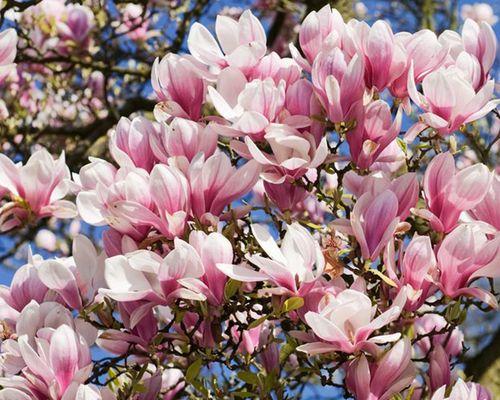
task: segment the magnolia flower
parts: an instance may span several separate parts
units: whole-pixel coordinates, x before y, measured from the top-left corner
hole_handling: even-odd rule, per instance
[[[193,121],[181,118],[174,118],[170,124],[162,124],[159,130],[155,130],[149,137],[149,142],[153,155],[163,163],[168,163],[169,157],[185,157],[191,162],[199,152],[203,153],[206,159],[215,153],[217,146],[218,135],[215,130]]]
[[[152,168],[156,161],[151,150],[150,143],[150,138],[154,137],[157,131],[153,123],[143,117],[136,117],[131,121],[125,117],[121,117],[115,129],[112,133],[109,142],[110,153],[117,163],[122,167],[135,167],[142,168],[149,172]]]
[[[164,258],[153,252],[141,250],[124,255],[120,255],[109,258],[105,261],[105,269],[104,274],[108,289],[100,289],[101,293],[119,302],[132,302],[142,300],[147,302],[144,307],[136,307],[130,317],[132,329],[146,315],[146,311],[157,305],[168,305],[178,298],[193,300],[206,300],[205,296],[194,292],[181,286],[182,279],[190,278],[199,279],[204,272],[202,263],[196,250],[189,244],[175,237],[174,242],[175,248]]]
[[[430,73],[443,65],[449,55],[449,47],[439,41],[436,35],[432,30],[424,29],[412,34],[405,32],[398,33],[394,39],[405,48],[407,59],[406,63],[407,67],[401,75],[391,83],[390,90],[393,95],[403,100],[404,108],[407,113],[411,112],[408,96],[408,75],[410,71],[409,65],[413,65],[413,75],[412,79],[418,84]]]
[[[56,25],[61,41],[59,45],[60,50],[67,53],[72,49],[79,51],[86,49],[88,47],[90,40],[89,34],[94,26],[94,15],[89,7],[77,4],[70,4],[65,6],[66,10],[66,18],[60,20],[56,22]]]
[[[401,290],[390,308],[378,316],[374,318],[377,310],[376,306],[372,306],[370,298],[362,292],[350,289],[346,289],[335,296],[326,296],[320,304],[318,312],[309,312],[305,314],[305,321],[314,333],[321,341],[312,342],[301,345],[296,349],[312,355],[339,351],[347,353],[354,353],[364,350],[376,355],[380,351],[377,345],[398,340],[401,335],[397,333],[377,336],[369,338],[373,332],[394,321],[398,318],[406,301],[406,290]]]
[[[288,226],[280,249],[265,226],[257,224],[252,225],[252,231],[257,241],[269,258],[255,254],[247,257],[248,261],[259,268],[258,272],[248,266],[242,265],[218,265],[218,268],[231,278],[244,282],[270,281],[276,287],[265,291],[273,294],[303,297],[311,291],[322,274],[324,267],[324,259],[319,245],[307,230],[296,222]]]
[[[80,216],[86,222],[95,226],[109,225],[119,232],[127,235],[136,240],[142,240],[147,233],[148,227],[140,225],[129,218],[131,214],[133,218],[143,214],[127,213],[128,208],[123,206],[132,205],[137,209],[141,206],[148,209],[153,209],[154,205],[149,188],[150,177],[145,170],[138,168],[121,168],[117,170],[114,166],[106,161],[98,159],[91,159],[91,162],[80,169],[79,178],[82,188],[77,197],[76,202]],[[158,218],[152,211],[150,215],[155,215],[155,224]]]
[[[216,128],[219,133],[226,136],[235,137],[248,135],[256,140],[262,140],[266,128],[273,122],[279,121],[279,117],[283,110],[285,103],[285,81],[280,81],[277,85],[271,77],[261,80],[256,79],[248,83],[242,72],[234,68],[225,68],[218,77],[217,90],[212,87],[208,89],[212,103],[220,115],[233,124],[229,126],[215,124]]]
[[[205,64],[220,70],[228,66],[234,67],[239,69],[244,73],[249,73],[265,54],[266,50],[266,35],[264,29],[258,19],[249,10],[243,12],[238,21],[228,17],[219,15],[216,20],[215,29],[219,44],[212,35],[204,26],[197,22],[192,25],[187,41],[189,50],[193,57]]]
[[[387,189],[374,195],[370,193],[365,193],[359,197],[351,212],[350,219],[336,219],[333,224],[336,229],[343,233],[355,237],[361,249],[361,253],[364,259],[375,260],[392,238],[400,221],[398,214],[398,198],[391,190]]]
[[[302,68],[308,72],[311,70],[311,66],[319,53],[322,51],[328,52],[341,44],[345,28],[345,24],[341,15],[337,9],[332,9],[328,3],[318,11],[312,11],[305,17],[300,27],[299,36],[299,41],[300,47],[306,58],[301,56],[296,47],[291,42],[289,46],[291,55]]]
[[[57,161],[53,159],[46,149],[42,148],[31,155],[25,166],[12,162],[6,155],[0,154],[0,192],[3,190],[10,194],[12,201],[0,208],[0,226],[2,231],[9,230],[31,220],[51,216],[59,218],[70,218],[76,216],[76,209],[73,203],[62,199],[70,192],[70,172],[65,163],[64,151]]]
[[[245,137],[245,142],[233,141],[231,143],[232,148],[245,158],[254,160],[263,166],[263,171],[261,174],[262,179],[271,183],[277,184],[297,179],[306,174],[308,170],[316,168],[324,162],[328,153],[327,141],[325,136],[318,144],[312,134],[305,132],[301,132],[289,126],[280,124],[271,124],[267,130],[264,138],[270,146],[272,154],[267,153],[258,148],[254,141],[249,136]]]
[[[365,89],[363,60],[359,55],[355,55],[349,60],[339,48],[335,48],[331,51],[319,53],[313,63],[311,76],[314,90],[330,121],[337,123],[356,118],[358,116],[353,114],[355,106],[362,102]]]
[[[61,296],[62,300],[71,308],[80,310],[85,305],[93,302],[98,289],[103,285],[104,281],[103,271],[104,267],[104,254],[98,255],[93,245],[89,239],[82,235],[78,235],[73,240],[72,258],[64,259],[47,260],[42,262],[38,268],[38,272],[40,279],[46,287],[52,290]]]
[[[403,287],[407,287],[408,300],[404,308],[410,311],[415,311],[422,305],[432,292],[436,290],[434,283],[433,276],[436,275],[436,258],[429,237],[415,235],[410,242],[404,251],[400,251],[398,263],[398,268],[396,268],[395,261],[394,241],[390,241],[384,253],[384,263],[386,267],[388,277],[396,283],[398,290]],[[396,271],[400,272],[399,277]]]
[[[17,32],[13,28],[7,29],[0,33],[0,84],[8,76],[15,67],[14,61],[16,56]]]
[[[362,169],[367,169],[378,159],[381,154],[398,135],[400,133],[402,120],[402,110],[400,107],[393,122],[391,112],[389,105],[380,99],[371,103],[363,109],[356,112],[356,125],[354,129],[347,133],[346,137],[349,144],[349,149],[351,158],[358,167]]]
[[[131,198],[117,199],[113,206],[116,213],[123,216],[133,224],[141,226],[145,228],[152,226],[164,235],[171,238],[181,235],[184,232],[190,207],[189,192],[189,185],[185,176],[178,168],[162,164],[158,164],[154,166],[148,179],[144,177],[145,181],[142,186],[138,186],[131,189],[137,191],[138,199]]]
[[[34,344],[29,343],[27,335],[20,336],[18,340],[20,353],[26,365],[21,374],[18,378],[0,378],[0,383],[4,388],[8,388],[11,394],[17,394],[19,399],[26,399],[35,398],[40,394],[51,400],[63,399],[67,391],[72,389],[73,385],[79,385],[84,383],[90,375],[92,368],[91,358],[89,348],[83,337],[77,333],[69,326],[64,324],[55,329],[49,329],[43,333],[39,332],[39,336]]]
[[[131,307],[129,319],[131,329],[135,328],[148,314],[151,308],[160,305],[168,305],[179,298],[198,301],[207,300],[210,304],[218,306],[223,304],[225,284],[227,280],[226,276],[217,268],[217,264],[231,264],[233,257],[232,245],[225,237],[218,233],[212,233],[207,235],[202,232],[193,231],[189,237],[189,244],[177,238],[174,241],[175,248],[164,258],[153,252],[145,250],[140,250],[130,253],[125,256],[121,255],[106,259],[105,278],[109,289],[100,289],[102,293],[125,305],[136,301],[137,306]]]
[[[392,347],[379,361],[370,363],[364,354],[349,364],[347,368],[346,383],[349,390],[358,400],[389,400],[394,395],[399,393],[413,382],[416,373],[415,368],[411,360],[411,343],[407,340],[401,340]]]
[[[364,65],[364,78],[367,89],[376,89],[379,93],[389,86],[393,81],[401,75],[406,67],[406,52],[402,44],[396,41],[390,25],[386,21],[380,20],[376,21],[371,28],[366,22],[362,22],[352,19],[346,26],[346,31],[343,38],[343,48],[352,58],[356,53],[360,53],[363,57]]]
[[[180,56],[176,54],[169,53],[159,61],[158,57],[154,62],[151,74],[151,83],[154,91],[161,103],[157,104],[154,111],[157,121],[163,121],[172,117],[179,117],[194,120],[200,119],[202,106],[205,100],[206,84],[203,75],[202,69],[195,65],[195,61],[187,56]]]
[[[429,221],[432,229],[441,232],[449,232],[455,227],[462,212],[470,210],[477,206],[481,202],[488,192],[492,176],[487,167],[482,164],[474,164],[456,173],[453,156],[448,152],[437,155],[433,158],[426,169],[423,181],[423,189],[428,209],[412,210],[415,214]]]
[[[473,224],[461,224],[446,236],[437,251],[437,259],[440,272],[439,287],[445,295],[454,298],[464,295],[477,298],[494,308],[498,306],[495,296],[486,290],[477,287],[471,288],[468,284],[476,277],[498,277],[500,271],[498,267],[500,260],[500,235],[488,240],[487,234],[494,233],[490,230],[484,231],[484,227]]]
[[[493,80],[488,80],[477,93],[471,84],[457,67],[441,68],[428,74],[423,80],[422,85],[423,94],[417,91],[414,79],[413,66],[408,76],[408,89],[409,95],[413,102],[426,112],[419,115],[420,121],[413,125],[406,133],[406,138],[411,141],[421,131],[429,127],[433,128],[441,135],[448,135],[459,129],[463,125],[482,118],[499,104],[500,100],[489,100],[493,97],[494,84]]]
[[[287,88],[297,82],[301,76],[301,69],[292,58],[282,58],[275,52],[273,52],[263,57],[251,72],[249,76],[249,82],[255,79],[264,80],[267,78],[272,78],[277,85],[282,81],[284,81]]]
[[[194,158],[189,167],[187,173],[191,189],[190,194],[190,198],[192,210],[192,215],[204,223],[213,224],[217,218],[227,219],[234,215],[246,214],[249,210],[248,207],[237,209],[223,215],[224,208],[234,201],[242,197],[251,190],[257,181],[261,169],[257,162],[252,160],[249,161],[239,168],[233,167],[228,156],[221,152],[213,155],[205,159],[204,155],[200,154]]]
[[[476,220],[482,221],[492,226],[497,230],[500,230],[500,207],[497,206],[500,202],[500,175],[497,173],[492,173],[493,175],[489,188],[484,198],[472,209],[467,212]]]
[[[415,173],[406,173],[391,181],[386,173],[380,172],[376,172],[365,176],[361,176],[352,171],[348,171],[345,175],[342,182],[345,188],[359,199],[364,193],[368,193],[374,196],[378,195],[384,191],[389,190],[394,193],[398,201],[398,210],[397,215],[401,220],[405,220],[410,214],[410,209],[418,202],[419,189],[419,185],[417,177]]]
[[[423,315],[415,320],[415,332],[423,338],[415,342],[422,355],[428,354],[431,350],[437,346],[442,346],[447,354],[451,356],[458,356],[461,352],[463,348],[464,336],[459,327],[454,328],[451,334],[449,334],[446,328],[447,326],[447,322],[445,318],[438,314],[427,313]],[[433,331],[436,333],[431,336],[425,336]],[[444,333],[439,334],[440,330]]]
[[[70,310],[57,303],[49,301],[39,304],[33,299],[20,313],[15,326],[15,333],[10,338],[3,341],[2,346],[2,351],[0,357],[0,368],[3,376],[8,376],[17,375],[22,369],[26,367],[26,363],[20,350],[18,341],[18,337],[25,335],[29,344],[34,346],[39,336],[43,336],[46,331],[56,329],[63,325],[67,325],[81,334],[87,344],[91,345],[95,342],[97,335],[97,329],[81,319],[73,317]]]
[[[462,34],[462,41],[465,51],[476,58],[480,66],[481,74],[478,84],[475,89],[482,87],[487,81],[489,76],[489,73],[495,61],[496,56],[497,40],[496,35],[491,26],[485,22],[481,22],[477,23],[471,19],[467,19],[463,25]]]
[[[440,387],[432,396],[431,400],[492,400],[493,398],[487,389],[480,385],[476,383],[472,382],[465,382],[459,377],[456,382],[453,386],[451,391],[448,397],[446,397],[446,391],[447,387],[445,386]]]

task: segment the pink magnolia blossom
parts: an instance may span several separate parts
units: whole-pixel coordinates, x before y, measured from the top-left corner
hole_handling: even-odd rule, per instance
[[[467,19],[464,23],[462,30],[462,40],[465,51],[476,58],[481,68],[481,77],[477,87],[475,88],[482,87],[488,80],[490,71],[495,61],[497,46],[497,40],[496,35],[491,26],[485,22],[476,22],[471,19]]]
[[[0,285],[0,319],[14,327],[21,312],[32,300],[41,303],[49,298],[48,289],[40,279],[38,271],[43,259],[40,255],[32,255],[30,250],[28,258],[28,263],[18,268],[14,274],[9,287]]]
[[[463,348],[464,336],[458,327],[452,330],[450,335],[446,329],[447,323],[445,318],[438,314],[425,314],[415,320],[414,326],[416,334],[424,336],[432,332],[436,333],[429,337],[424,337],[416,342],[416,346],[420,351],[424,355],[428,354],[432,349],[439,345],[443,347],[446,353],[452,356],[456,356],[460,354]],[[444,333],[439,334],[440,330]]]
[[[143,117],[136,117],[131,121],[125,117],[121,117],[114,132],[111,135],[109,145],[110,153],[117,163],[122,167],[135,167],[142,168],[149,172],[152,168],[155,162],[155,158],[151,150],[150,143],[150,138],[156,134],[156,129],[152,122]]]
[[[401,337],[400,333],[375,336],[370,338],[373,332],[396,320],[399,316],[406,300],[406,293],[403,289],[390,308],[375,318],[377,307],[372,305],[370,298],[365,294],[357,290],[347,289],[334,296],[325,296],[319,307],[319,312],[309,312],[305,314],[305,321],[314,333],[321,341],[312,342],[301,345],[296,349],[312,355],[340,351],[346,353],[354,353],[364,350],[376,355],[379,351],[378,344],[396,341]]]
[[[102,293],[120,302],[128,302],[142,300],[148,301],[143,306],[135,309],[131,314],[132,328],[139,322],[147,310],[156,305],[167,305],[178,298],[193,300],[205,300],[214,305],[221,305],[224,297],[224,288],[227,278],[217,267],[218,263],[225,264],[232,264],[233,254],[231,244],[225,237],[217,233],[206,234],[194,231],[190,235],[188,243],[176,238],[174,249],[164,258],[150,251],[140,250],[127,255],[112,257],[106,261],[105,276],[109,289],[101,289]]]
[[[40,279],[44,284],[48,288],[59,294],[68,307],[76,309],[80,309],[85,305],[93,302],[98,289],[104,284],[104,278],[103,274],[104,264],[104,258],[102,254],[99,256],[90,240],[82,235],[78,235],[73,240],[73,257],[69,259],[65,259],[47,260],[41,263],[38,271]]]
[[[141,205],[146,208],[153,210],[154,206],[149,188],[149,176],[145,170],[137,168],[133,169],[127,168],[121,168],[117,170],[114,166],[106,161],[98,159],[91,159],[91,162],[80,169],[79,178],[82,188],[77,197],[76,202],[80,216],[86,222],[95,226],[102,226],[109,225],[119,232],[127,235],[136,240],[142,240],[147,233],[148,228],[144,226],[139,226],[129,219],[123,207],[119,208],[118,205],[124,202],[132,203],[137,208]]]
[[[483,289],[475,287],[469,287],[470,282],[476,277],[498,277],[500,271],[498,267],[500,260],[500,236],[489,240],[487,235],[491,230],[485,232],[483,227],[472,224],[461,224],[448,234],[440,245],[437,251],[438,267],[440,271],[439,286],[444,294],[452,298],[463,296],[475,297],[495,308],[498,306],[496,298],[489,292]]]
[[[251,190],[257,181],[261,169],[257,162],[252,160],[249,161],[239,168],[233,167],[228,156],[221,152],[206,158],[201,154],[192,161],[188,169],[187,174],[190,185],[190,198],[192,211],[192,215],[204,223],[214,223],[215,219],[220,217],[224,219],[231,218],[232,212],[245,214],[249,211],[247,207],[224,214],[224,209],[234,201],[242,197]]]
[[[493,177],[490,184],[489,189],[484,198],[472,209],[467,212],[476,220],[485,222],[492,226],[497,230],[500,230],[500,207],[498,207],[500,200],[500,175],[497,173],[493,173]]]
[[[272,78],[277,85],[283,80],[287,88],[301,78],[301,69],[295,61],[291,58],[281,58],[275,51],[262,58],[249,75],[249,80],[251,81],[255,79],[264,80],[267,78]]]
[[[184,232],[188,217],[188,213],[190,208],[189,189],[189,185],[185,176],[178,168],[161,164],[156,164],[152,170],[147,183],[147,187],[141,186],[147,192],[139,194],[139,201],[133,198],[128,198],[116,201],[114,208],[118,213],[124,216],[133,224],[146,228],[152,226],[168,238],[172,238],[180,235]],[[142,189],[140,186],[133,189],[138,191]]]
[[[69,53],[72,50],[81,51],[87,48],[90,42],[90,32],[93,28],[95,23],[93,12],[88,7],[77,4],[70,4],[65,6],[66,16],[64,20],[59,20],[56,24],[60,39],[59,50],[65,53]]]
[[[371,27],[364,22],[352,20],[347,24],[344,36],[343,46],[346,52],[352,56],[358,52],[363,56],[364,66],[364,78],[367,89],[376,89],[379,93],[389,86],[393,81],[401,75],[406,67],[406,51],[401,43],[397,42],[390,26],[386,21],[380,20],[376,21]]]
[[[152,68],[151,83],[154,91],[161,102],[155,106],[155,115],[158,120],[163,120],[173,117],[179,117],[194,120],[198,120],[201,116],[201,109],[205,99],[206,85],[205,80],[202,75],[202,71],[199,67],[195,65],[195,61],[186,56],[180,56],[176,54],[169,53],[160,60],[157,58],[154,63]]]
[[[146,312],[156,305],[168,305],[176,299],[181,298],[196,300],[204,300],[205,296],[196,293],[181,286],[182,279],[191,278],[199,278],[205,273],[199,256],[192,246],[176,237],[175,242],[175,248],[164,258],[155,253],[144,250],[108,258],[105,263],[105,279],[109,289],[100,289],[101,293],[117,301],[127,303],[142,300],[148,301],[141,307],[136,307],[130,316],[132,329],[145,316]]]
[[[379,155],[377,159],[370,167],[370,171],[377,171],[384,172],[389,174],[393,174],[404,167],[406,164],[406,155],[396,139],[389,144]]]
[[[448,152],[437,155],[432,159],[426,170],[423,181],[423,189],[428,209],[422,209],[414,210],[415,214],[430,221],[431,228],[439,232],[450,232],[456,225],[462,212],[470,210],[477,206],[484,198],[488,192],[492,176],[487,167],[482,164],[475,164],[457,172],[455,168],[453,156]]]
[[[212,103],[220,115],[226,120],[230,122],[231,126],[217,124],[217,129],[221,135],[236,137],[248,135],[256,140],[262,140],[266,129],[270,123],[278,121],[280,115],[283,111],[285,103],[285,83],[281,80],[277,85],[271,77],[261,80],[256,79],[248,83],[242,73],[234,68],[227,68],[220,74],[218,79],[217,90],[212,87],[208,89]]]
[[[373,195],[370,193],[365,193],[359,198],[354,206],[349,219],[339,219],[334,222],[334,227],[343,233],[350,235],[355,237],[361,249],[362,256],[367,260],[375,260],[392,238],[400,221],[398,214],[398,197],[390,190],[386,189],[380,193]]]
[[[493,80],[487,81],[477,93],[470,82],[465,78],[464,73],[454,66],[446,68],[441,68],[428,74],[422,81],[423,94],[417,91],[414,79],[413,66],[408,76],[408,92],[413,102],[425,112],[419,115],[420,120],[407,131],[406,136],[411,141],[419,132],[429,127],[433,128],[441,135],[448,135],[459,129],[463,125],[480,119],[497,106],[500,100],[492,100],[494,85]]]
[[[283,212],[287,210],[291,211],[296,210],[296,205],[304,201],[308,194],[305,188],[288,182],[284,182],[280,184],[275,184],[265,181],[264,180],[263,185],[265,193],[274,204]]]
[[[399,393],[405,388],[410,385],[415,377],[415,368],[411,360],[411,343],[407,340],[401,340],[392,347],[379,361],[375,362],[369,363],[365,355],[362,355],[358,358],[350,363],[347,369],[346,382],[349,390],[358,400],[388,400],[394,395]]]
[[[168,163],[168,157],[185,157],[191,162],[197,154],[201,152],[208,158],[216,152],[218,135],[216,130],[205,127],[201,124],[182,118],[174,118],[170,124],[162,124],[159,130],[155,130],[155,133],[149,136],[149,141],[153,155],[163,163]]]
[[[419,189],[419,185],[417,177],[415,173],[406,173],[391,181],[387,174],[380,172],[376,172],[365,176],[361,176],[352,171],[348,171],[345,175],[342,182],[345,188],[359,199],[364,193],[370,193],[373,197],[388,189],[395,194],[398,200],[398,210],[397,215],[401,220],[405,220],[410,214],[410,209],[415,206],[418,200]]]
[[[326,137],[317,143],[313,135],[307,132],[301,132],[289,126],[281,124],[272,124],[268,128],[264,137],[271,148],[272,154],[267,153],[262,151],[251,138],[247,136],[244,143],[236,141],[231,141],[231,146],[241,155],[246,158],[252,158],[257,162],[262,165],[263,169],[261,176],[266,181],[277,184],[285,182],[286,180],[291,181],[300,178],[310,170],[320,166],[326,159],[328,152]]]
[[[429,368],[427,372],[428,385],[431,392],[433,392],[440,387],[444,385],[448,385],[451,380],[450,361],[450,357],[441,345],[436,345],[432,350],[429,355]]]
[[[487,389],[476,383],[472,382],[465,382],[459,377],[456,382],[453,386],[451,391],[448,397],[446,397],[446,391],[447,387],[445,386],[440,387],[432,396],[431,400],[492,400],[493,398]]]
[[[47,150],[43,148],[33,153],[24,166],[13,162],[6,155],[0,154],[0,191],[3,190],[10,194],[12,201],[3,206],[0,210],[0,226],[3,231],[9,230],[26,222],[49,216],[54,216],[58,218],[70,218],[76,216],[76,209],[73,203],[63,199],[70,191],[70,172],[65,163],[64,151],[58,159],[54,160]]]
[[[40,396],[52,400],[63,399],[66,391],[74,384],[83,384],[90,374],[92,366],[89,348],[83,337],[77,333],[69,326],[64,324],[55,329],[50,329],[38,333],[38,337],[34,344],[29,343],[27,335],[20,336],[18,340],[20,353],[26,365],[22,372],[21,376],[15,379],[11,378],[0,378],[1,385],[5,388],[16,389],[26,395],[20,399],[29,398],[36,398]]]
[[[245,10],[237,21],[225,16],[217,16],[215,27],[218,43],[212,35],[204,26],[197,22],[192,25],[187,42],[190,53],[198,60],[206,65],[220,69],[230,66],[239,69],[244,73],[249,73],[266,53],[266,35],[264,29],[258,19],[249,10]]]
[[[344,21],[338,10],[332,9],[328,3],[318,11],[312,11],[305,17],[300,27],[299,36],[299,41],[300,47],[306,58],[301,56],[299,52],[292,43],[289,45],[291,54],[298,64],[308,72],[311,70],[311,66],[321,51],[327,52],[341,45],[345,27]]]
[[[390,90],[393,95],[403,100],[404,107],[406,112],[410,113],[408,94],[408,75],[410,71],[410,65],[413,65],[413,75],[412,79],[418,84],[430,73],[444,64],[449,53],[449,47],[439,41],[436,35],[432,30],[424,29],[413,34],[402,32],[395,35],[395,40],[405,47],[407,59],[406,67],[403,73],[391,83]]]
[[[10,338],[4,340],[2,344],[2,353],[0,357],[0,368],[3,376],[11,376],[19,374],[22,369],[26,367],[26,363],[20,350],[18,341],[18,337],[25,335],[29,344],[34,345],[38,339],[38,335],[43,336],[47,330],[56,329],[62,325],[67,325],[81,334],[87,344],[91,345],[95,342],[97,335],[97,329],[81,319],[73,317],[70,310],[57,303],[49,301],[39,304],[33,300],[24,307],[19,316],[15,325],[15,329]]]
[[[245,265],[218,265],[219,269],[233,279],[246,282],[271,281],[276,288],[266,289],[267,292],[279,295],[298,296],[302,297],[307,295],[310,291],[314,289],[323,272],[325,261],[318,243],[307,230],[296,223],[287,226],[287,232],[284,237],[280,248],[274,240],[266,227],[258,224],[252,225],[252,231],[257,241],[269,258],[256,254],[248,256],[248,261],[259,268],[259,272]]]
[[[332,51],[319,53],[313,63],[311,76],[314,89],[330,121],[336,123],[345,121],[358,117],[353,112],[354,107],[362,101],[365,89],[363,59],[357,54],[350,59],[346,58],[345,54],[338,48],[334,48]]]
[[[354,129],[347,133],[347,137],[351,158],[358,167],[362,169],[367,169],[375,162],[381,154],[398,135],[400,133],[402,120],[402,110],[400,107],[393,121],[390,108],[388,104],[382,100],[378,100],[370,103],[363,111],[359,110],[356,114],[356,125]]]
[[[13,28],[2,31],[0,34],[0,83],[9,75],[15,67],[14,61],[16,56],[17,33]]]
[[[394,245],[393,241],[389,242],[384,253],[384,263],[386,266],[388,277],[396,283],[399,291],[403,287],[407,288],[408,299],[404,309],[411,311],[416,311],[436,289],[433,278],[437,272],[436,268],[437,264],[435,255],[429,237],[415,235],[410,242],[404,251],[401,249],[398,261],[398,266],[396,269]],[[399,276],[396,272],[399,271]]]

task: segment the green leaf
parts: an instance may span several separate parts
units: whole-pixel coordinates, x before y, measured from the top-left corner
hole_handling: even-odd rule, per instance
[[[252,329],[257,327],[261,324],[266,320],[267,320],[269,316],[267,315],[261,317],[249,324],[248,329]]]
[[[247,383],[253,385],[257,385],[258,383],[258,377],[254,373],[247,371],[241,371],[237,373],[238,378]]]
[[[279,357],[279,361],[282,365],[295,350],[297,346],[297,343],[293,340],[290,339],[286,344],[281,347]]]
[[[229,279],[226,284],[224,290],[224,296],[226,300],[228,300],[236,294],[236,293],[239,289],[241,285],[241,282],[233,279]]]
[[[282,312],[286,313],[300,308],[304,305],[304,299],[301,297],[291,297],[285,301],[282,308]]]
[[[397,284],[391,279],[385,275],[380,271],[376,269],[370,269],[370,273],[371,272],[380,278],[387,284],[390,286],[395,287],[397,287]]]
[[[201,369],[202,365],[202,360],[203,359],[199,358],[193,362],[188,368],[185,375],[185,380],[190,383],[193,383],[196,379]]]
[[[402,149],[405,154],[407,154],[407,144],[402,138],[398,137],[397,138],[397,143],[401,149]]]

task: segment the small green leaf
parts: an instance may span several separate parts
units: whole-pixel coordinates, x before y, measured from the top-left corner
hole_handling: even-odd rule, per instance
[[[291,297],[285,301],[282,308],[282,312],[288,312],[301,308],[304,304],[304,299],[301,297]]]
[[[398,137],[396,139],[399,146],[403,151],[406,155],[407,153],[407,144],[402,138]]]
[[[245,382],[252,385],[257,385],[258,383],[258,377],[254,373],[247,371],[239,371],[237,375],[239,379],[240,379]]]
[[[257,327],[261,324],[266,320],[267,320],[269,316],[267,315],[261,317],[249,324],[248,329],[252,329]]]
[[[293,340],[289,340],[288,342],[281,347],[279,357],[280,364],[283,364],[288,358],[295,350],[297,346],[297,343]]]
[[[185,380],[190,383],[193,383],[196,379],[201,369],[202,365],[202,360],[203,359],[199,358],[193,362],[188,368],[185,375]]]
[[[234,296],[239,289],[241,285],[241,282],[237,281],[238,280],[229,279],[226,284],[224,290],[224,296],[226,300],[228,300]]]
[[[371,272],[376,275],[384,281],[384,282],[390,286],[395,287],[397,287],[397,284],[391,279],[385,275],[380,271],[376,269],[370,269],[370,273]]]

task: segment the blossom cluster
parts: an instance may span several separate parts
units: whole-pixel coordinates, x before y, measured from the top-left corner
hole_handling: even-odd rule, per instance
[[[12,232],[48,219],[80,218],[102,235],[102,252],[94,246],[92,234],[74,236],[71,256],[48,259],[30,254],[28,262],[15,272],[11,285],[0,289],[1,350],[0,355],[0,399],[170,399],[181,395],[264,397],[271,391],[282,395],[296,384],[316,379],[362,400],[390,399],[397,395],[410,399],[493,399],[486,388],[465,379],[457,363],[464,351],[464,336],[460,329],[472,306],[495,311],[499,303],[487,279],[500,276],[500,171],[477,160],[464,162],[464,149],[456,145],[474,123],[494,111],[500,101],[493,98],[495,84],[491,72],[496,53],[496,37],[489,23],[466,20],[460,33],[447,30],[438,36],[430,30],[394,33],[387,22],[345,21],[338,11],[327,6],[306,16],[300,27],[297,46],[290,44],[290,58],[268,51],[265,28],[249,10],[236,19],[220,15],[215,22],[215,36],[201,23],[192,24],[187,40],[188,54],[169,53],[152,64],[151,85],[157,101],[151,120],[147,115],[123,116],[108,136],[109,159],[91,157],[78,173],[70,171],[63,152],[56,160],[45,148],[38,148],[24,164],[0,154],[0,231]],[[91,11],[83,7],[53,0],[27,10],[22,20],[45,20],[34,34],[42,51],[57,55],[90,51]],[[17,37],[13,29],[0,33],[0,77],[14,68]],[[129,6],[125,22],[136,41],[149,35],[140,8]],[[215,366],[239,371],[230,393],[219,393],[217,377],[209,379]],[[112,356],[92,361],[92,348]]]

